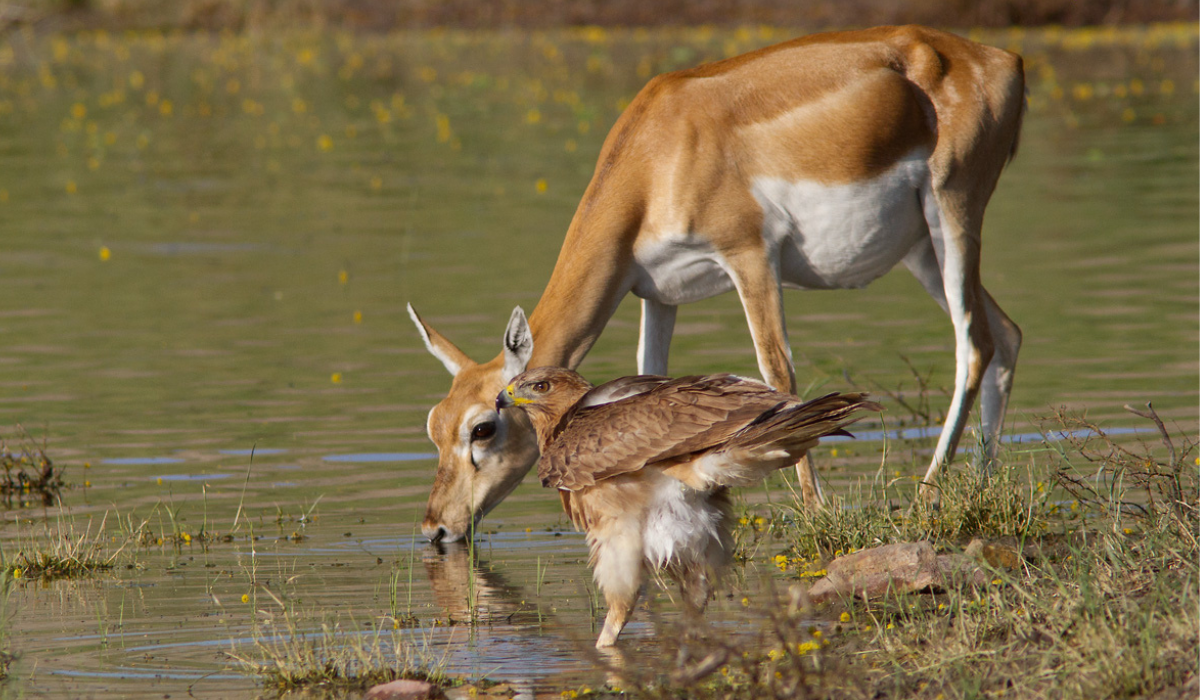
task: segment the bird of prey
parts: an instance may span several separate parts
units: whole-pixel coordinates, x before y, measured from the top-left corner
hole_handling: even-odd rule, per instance
[[[824,435],[845,434],[843,427],[857,420],[856,410],[883,410],[863,394],[831,394],[806,402],[761,383],[728,374],[678,377],[630,376],[595,387],[570,369],[542,366],[517,375],[495,400],[498,409],[516,407],[526,412],[537,433],[541,454],[538,473],[544,487],[558,489],[565,510],[576,527],[586,531],[595,582],[605,595],[608,610],[597,648],[612,646],[628,620],[648,571],[664,571],[679,582],[685,606],[691,613],[703,612],[718,574],[731,555],[731,505],[727,488],[755,483],[773,471],[793,464]]]

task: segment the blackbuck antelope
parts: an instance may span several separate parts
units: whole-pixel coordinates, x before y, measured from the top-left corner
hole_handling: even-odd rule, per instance
[[[664,571],[679,582],[683,601],[692,613],[702,612],[732,551],[729,487],[753,484],[777,469],[792,465],[825,435],[843,433],[857,410],[882,410],[860,394],[832,394],[807,402],[754,381],[727,374],[674,379],[652,376],[625,377],[594,388],[578,374],[565,368],[539,367],[520,374],[496,396],[496,409],[517,407],[529,417],[535,431],[541,456],[537,473],[544,487],[558,489],[565,510],[576,527],[586,532],[595,580],[609,606],[597,647],[611,646],[627,622],[648,572]]]
[[[992,458],[1001,429],[1021,340],[1020,331],[982,286],[980,276],[981,232],[985,208],[1007,160],[1016,150],[1024,104],[1024,76],[1020,56],[935,30],[911,26],[812,35],[719,62],[659,76],[648,83],[616,122],[602,148],[595,172],[569,227],[551,278],[529,320],[514,313],[499,357],[478,365],[409,310],[429,349],[455,377],[449,395],[429,413],[428,433],[439,449],[439,465],[422,530],[432,539],[457,539],[516,487],[538,457],[533,432],[519,412],[498,413],[492,404],[495,393],[525,368],[520,343],[536,341],[527,365],[578,367],[625,295],[631,291],[643,301],[637,368],[640,374],[665,374],[677,306],[736,289],[746,313],[762,377],[779,391],[795,391],[795,379],[782,305],[782,289],[861,288],[902,262],[951,318],[955,341],[955,389],[925,480],[929,483],[953,456],[979,393],[985,460]],[[815,475],[805,459],[797,466],[806,501],[820,501]]]

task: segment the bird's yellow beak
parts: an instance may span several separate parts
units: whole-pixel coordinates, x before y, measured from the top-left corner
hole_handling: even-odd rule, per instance
[[[530,399],[515,396],[515,387],[511,384],[501,391],[496,401],[496,405],[497,409],[512,407],[518,407],[534,402]]]
[[[515,406],[520,406],[534,402],[531,399],[515,396],[515,391],[514,386],[511,384],[506,387],[505,391]]]

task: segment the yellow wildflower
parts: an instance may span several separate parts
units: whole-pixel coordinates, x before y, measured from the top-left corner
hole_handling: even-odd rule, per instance
[[[797,644],[796,650],[798,655],[804,655],[820,648],[820,643],[813,641],[809,641]]]

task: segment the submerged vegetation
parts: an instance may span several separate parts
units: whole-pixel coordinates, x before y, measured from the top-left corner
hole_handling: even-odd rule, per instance
[[[432,654],[428,640],[414,639],[413,631],[405,628],[396,620],[383,620],[365,626],[316,610],[304,610],[291,600],[286,601],[268,588],[260,586],[254,604],[258,611],[251,642],[235,646],[227,655],[242,667],[261,676],[267,688],[280,694],[300,689],[341,693],[366,690],[374,685],[401,679],[416,679],[442,683],[449,681],[436,657]]]
[[[112,536],[106,529],[107,518],[94,526],[90,520],[81,530],[76,525],[75,519],[65,516],[42,524],[40,532],[33,529],[23,530],[0,550],[0,568],[7,579],[44,579],[73,578],[112,570],[126,550],[127,541]]]
[[[40,445],[26,432],[20,430],[20,441],[15,447],[6,440],[0,437],[0,465],[3,469],[3,474],[0,478],[0,498],[6,507],[40,504],[46,506],[53,505],[59,498],[66,484],[62,477],[62,468],[54,465],[46,453],[44,444]]]

